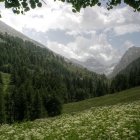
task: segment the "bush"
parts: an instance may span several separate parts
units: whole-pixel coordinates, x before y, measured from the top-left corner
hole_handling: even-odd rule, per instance
[[[62,104],[59,100],[58,98],[54,97],[52,98],[48,101],[46,105],[46,109],[48,113],[48,116],[53,117],[61,114],[62,110]]]

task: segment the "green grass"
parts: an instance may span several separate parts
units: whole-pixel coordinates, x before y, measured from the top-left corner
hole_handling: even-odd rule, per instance
[[[66,104],[65,104],[63,109],[63,113],[69,113],[78,112],[89,109],[92,107],[105,106],[114,105],[120,103],[128,103],[138,100],[140,100],[140,87],[136,87],[136,88],[129,89],[124,91],[113,94],[107,95],[101,97],[91,98],[93,99],[88,99],[83,101],[77,102]]]
[[[0,72],[2,75],[3,84],[3,88],[4,92],[6,91],[10,82],[10,74],[6,73]]]
[[[5,124],[1,126],[0,127],[0,140],[140,140],[140,99],[139,101],[135,101],[132,103],[119,104],[105,107],[94,107],[88,110],[87,110],[73,114],[63,114],[57,117],[52,118],[40,119],[33,121],[26,122],[20,123],[16,123],[11,125]]]
[[[119,93],[114,94],[96,98],[86,100],[79,102],[74,103],[66,104],[64,106],[63,114],[59,116],[51,118],[42,119],[38,119],[34,121],[25,122],[12,124],[12,125],[5,124],[0,126],[0,140],[140,140],[140,87],[136,87]],[[5,83],[9,84],[8,83],[8,74],[7,77],[7,82],[5,77],[4,77]],[[71,113],[75,111],[77,113]],[[3,76],[6,76],[5,73]]]

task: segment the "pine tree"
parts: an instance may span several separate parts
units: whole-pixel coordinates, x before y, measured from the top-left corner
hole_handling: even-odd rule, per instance
[[[11,105],[10,109],[11,108],[10,112],[11,111],[12,111],[10,115],[12,117],[13,115],[13,121],[17,121],[19,122],[24,120],[25,118],[25,111],[27,107],[26,108],[27,103],[26,105],[26,99],[24,89],[23,87],[20,87],[18,90],[15,86],[12,90],[12,92],[10,94],[10,101],[9,101]]]
[[[26,92],[26,99],[25,103],[26,101],[25,108],[26,106],[25,111],[25,119],[27,120],[31,120],[32,118],[33,104],[33,95],[34,91],[32,86],[30,82],[26,83],[29,84],[25,86],[27,86],[25,90]]]
[[[14,115],[15,117],[14,112],[14,104],[13,99],[14,95],[9,93],[9,92],[5,94],[5,111],[6,123],[10,123],[10,124],[14,122]]]
[[[0,84],[0,124],[3,123],[4,123],[5,119],[4,105],[4,98],[3,91],[2,84]]]
[[[40,96],[38,91],[37,91],[34,96],[33,104],[33,108],[32,117],[33,120],[41,117],[42,113],[42,100]]]

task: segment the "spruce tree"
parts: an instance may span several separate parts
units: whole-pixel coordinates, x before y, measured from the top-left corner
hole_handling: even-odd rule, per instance
[[[2,84],[0,84],[0,124],[3,123],[4,123],[5,119],[4,105],[4,97]]]
[[[42,113],[42,100],[40,96],[38,91],[37,91],[34,96],[33,105],[32,119],[33,120],[41,117]]]

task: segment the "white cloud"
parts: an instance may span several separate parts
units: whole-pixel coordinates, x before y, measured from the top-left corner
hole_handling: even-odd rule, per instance
[[[125,25],[121,25],[114,28],[115,33],[118,35],[123,35],[128,33],[139,32],[140,32],[140,25],[138,24],[127,24]]]
[[[15,15],[10,11],[6,9],[2,9],[1,12],[3,17],[1,20],[5,22],[14,28],[24,33],[24,29],[32,31],[37,31],[35,32],[28,32],[28,36],[32,37],[36,39],[35,33],[42,33],[43,35],[47,34],[50,30],[63,30],[67,36],[73,36],[74,40],[69,43],[59,43],[55,41],[48,40],[48,37],[43,37],[42,40],[38,36],[38,40],[45,42],[48,47],[57,53],[69,58],[74,58],[84,60],[90,57],[94,57],[103,62],[104,63],[112,63],[117,60],[121,57],[116,48],[113,48],[112,44],[110,43],[112,40],[109,35],[110,33],[117,37],[121,35],[124,35],[137,32],[140,32],[140,13],[134,13],[131,8],[127,7],[116,8],[110,11],[106,10],[106,8],[102,7],[98,7],[96,6],[92,8],[89,7],[83,10],[83,8],[80,13],[73,13],[71,9],[71,5],[58,1],[54,2],[54,1],[47,0],[47,6],[44,6],[35,10],[32,10],[24,15]],[[132,43],[124,39],[124,45],[128,46]]]
[[[67,35],[76,36],[82,33],[78,32],[80,31],[73,30],[71,31],[67,31],[66,35],[67,33]]]
[[[40,8],[27,12],[26,15],[17,15],[15,16],[11,11],[3,9],[2,8],[1,12],[3,16],[2,20],[8,24],[22,32],[22,29],[25,28],[34,29],[38,32],[45,32],[51,29],[71,30],[67,33],[70,35],[78,35],[82,32],[96,31],[100,30],[104,31],[109,32],[113,30],[117,35],[123,35],[128,33],[139,32],[140,28],[140,13],[134,13],[133,10],[128,7],[117,8],[109,11],[104,7],[100,7],[96,6],[92,8],[89,7],[83,10],[83,8],[80,13],[73,13],[71,9],[71,5],[57,1],[56,2],[52,1],[46,0],[47,5],[46,5],[41,8]]]
[[[1,11],[3,16],[2,20],[20,31],[22,31],[23,27],[35,29],[37,32],[42,31],[40,32],[45,32],[51,29],[53,29],[70,30],[69,34],[73,35],[78,34],[81,32],[86,31],[84,32],[95,30],[100,30],[113,29],[114,31],[117,35],[135,32],[137,28],[139,32],[140,24],[140,14],[138,13],[134,13],[131,9],[127,7],[119,8],[114,9],[110,11],[103,7],[99,7],[95,6],[96,7],[92,8],[89,7],[83,10],[83,8],[80,13],[73,13],[71,9],[71,5],[57,1],[55,2],[47,0],[47,6],[45,5],[44,7],[36,9],[26,13],[26,15],[17,15],[15,16],[11,11],[3,9]],[[126,28],[129,26],[131,28]]]
[[[91,38],[88,39],[84,37],[80,36],[78,36],[76,37],[74,42],[69,43],[66,45],[60,44],[56,42],[49,42],[47,45],[50,49],[55,51],[56,53],[60,53],[64,56],[68,58],[74,58],[83,61],[89,59],[90,57],[95,58],[100,62],[106,64],[112,64],[110,63],[116,62],[119,58],[117,53],[118,53],[116,49],[115,50],[107,40],[107,38],[105,34],[102,34],[98,35],[94,34]],[[112,62],[112,59],[114,59],[114,61]]]
[[[60,54],[65,57],[68,58],[78,58],[79,57],[75,52],[75,50],[74,50],[70,47],[64,45],[57,42],[49,42],[48,40],[47,44],[48,48],[54,51],[55,53]]]
[[[14,28],[17,29],[22,32],[22,28],[26,28],[35,29],[37,32],[42,31],[40,32],[45,32],[51,29],[70,29],[74,27],[76,28],[79,21],[77,14],[74,14],[71,9],[71,6],[60,2],[58,1],[55,2],[51,1],[47,1],[47,6],[41,7],[43,8],[38,8],[34,10],[32,10],[26,13],[26,15],[14,15],[11,10],[3,9],[1,12],[3,17],[2,20]]]

